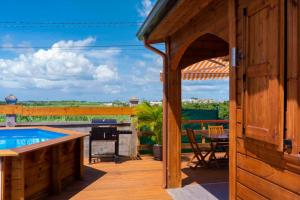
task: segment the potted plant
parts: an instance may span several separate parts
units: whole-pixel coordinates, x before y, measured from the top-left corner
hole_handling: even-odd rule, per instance
[[[151,139],[154,143],[153,148],[153,155],[155,160],[162,160],[162,107],[160,106],[155,106],[157,105],[152,106],[149,102],[143,102],[136,107],[138,123],[138,130],[145,129],[146,126],[148,130],[152,132]]]

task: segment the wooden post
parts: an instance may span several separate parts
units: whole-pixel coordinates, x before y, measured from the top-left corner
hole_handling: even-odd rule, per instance
[[[168,64],[166,55],[164,55],[163,58],[163,80],[162,78],[163,86],[163,123],[162,132],[163,130],[162,137],[162,150],[163,156],[162,154],[163,162],[163,187],[166,188],[167,188],[168,176],[167,177],[168,172],[167,167],[168,163],[167,156],[167,151],[168,145],[167,140],[168,136],[167,125],[168,127],[167,120],[167,97],[168,85],[166,81],[168,78],[167,70],[168,68]],[[165,48],[168,49],[169,41],[168,39],[165,44]]]
[[[23,156],[20,156],[16,157],[12,157],[12,161],[11,178],[11,199],[14,200],[24,200],[25,198],[25,193],[24,168],[24,158]]]
[[[165,116],[164,123],[165,146],[166,159],[164,159],[165,168],[166,172],[166,188],[172,188],[181,187],[181,69],[178,67],[172,69],[170,60],[168,60],[165,71],[164,76],[164,108]],[[168,58],[170,58],[170,44],[168,40],[167,51]]]
[[[230,120],[229,123],[229,128],[230,132],[229,136],[229,199],[236,199],[236,165],[237,167],[236,160],[236,66],[236,55],[231,55],[236,52],[231,50],[232,48],[236,48],[236,13],[235,0],[228,0],[228,12],[229,26],[229,30],[230,64],[230,79],[229,84],[230,92],[229,96],[230,100],[229,105],[230,106],[229,113]],[[235,60],[232,60],[233,57]]]
[[[55,194],[59,194],[61,191],[61,182],[60,173],[61,169],[60,158],[59,154],[61,147],[60,145],[57,145],[52,147],[52,181],[52,192]]]

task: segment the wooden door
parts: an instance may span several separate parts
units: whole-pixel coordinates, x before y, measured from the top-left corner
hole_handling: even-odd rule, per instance
[[[284,46],[283,5],[281,0],[253,0],[243,11],[243,24],[244,57],[243,61],[244,69],[244,132],[245,136],[251,138],[276,145],[278,149],[282,149],[283,133],[284,99],[283,92],[284,88],[283,84]]]

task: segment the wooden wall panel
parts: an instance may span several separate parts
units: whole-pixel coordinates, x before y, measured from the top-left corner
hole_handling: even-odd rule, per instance
[[[293,147],[292,152],[294,154],[300,154],[299,144],[300,146],[300,128],[299,121],[300,109],[299,105],[300,99],[299,84],[300,86],[299,69],[299,59],[300,61],[299,54],[299,38],[300,34],[299,27],[300,29],[299,22],[300,24],[299,15],[299,2],[291,1],[293,0],[288,0],[287,3],[287,69],[286,71],[287,75],[286,80],[287,78],[286,86],[287,92],[286,96],[287,100],[286,121],[286,139],[291,139]]]
[[[13,157],[11,162],[11,199],[16,200],[20,200],[25,199],[25,192],[24,167],[24,158],[23,156],[19,156],[17,157]]]
[[[82,180],[84,176],[84,144],[84,138],[79,138],[76,143],[76,147],[74,151],[75,151],[74,156],[75,154],[75,166],[77,167],[76,171],[76,175],[75,175],[78,180]]]
[[[237,109],[236,112],[237,117],[235,118],[237,118],[236,121],[238,123],[242,123],[243,121],[243,113],[242,109]]]
[[[242,93],[243,91],[243,80],[241,79],[237,79],[237,88],[236,92],[238,93]]]
[[[255,142],[245,141],[244,139],[238,138],[237,139],[237,152],[248,156],[251,156],[258,159],[262,160],[267,163],[273,165],[271,166],[277,167],[282,169],[284,165],[285,162],[283,158],[283,154],[273,150],[275,149],[268,149],[263,146],[264,145],[259,145]]]
[[[237,178],[238,182],[244,185],[254,191],[270,199],[279,199],[277,198],[284,199],[299,199],[299,195],[296,194],[288,190],[273,183],[268,181],[264,178],[259,177],[240,168],[238,168],[237,171]]]
[[[5,157],[5,191],[4,195],[6,200],[15,199],[45,199],[47,195],[60,192],[63,184],[68,183],[72,180],[82,178],[82,166],[78,166],[83,164],[79,154],[78,153],[83,143],[82,138],[50,147],[40,149],[25,153],[16,157]]]
[[[236,137],[242,138],[243,136],[243,128],[241,123],[236,123]]]
[[[242,122],[237,124],[237,137],[236,141],[237,151],[237,177],[238,181],[237,186],[237,190],[238,198],[243,199],[300,199],[300,162],[294,157],[277,151],[268,144],[249,139],[244,139],[243,135]],[[300,85],[299,74],[299,62],[300,58],[298,49],[300,44],[298,40],[300,39],[299,22],[300,10],[299,1],[287,0],[288,15],[287,46],[287,89],[287,105],[286,124],[287,130],[286,137],[293,140],[293,153],[298,154],[300,150],[298,145],[300,144],[300,129],[299,120],[300,108],[299,110],[300,94],[298,90]],[[243,8],[247,7],[253,2],[258,2],[258,0],[253,1],[243,0],[238,0],[237,7],[238,24],[242,24]],[[243,39],[243,25],[237,26],[237,46],[238,50],[244,48]],[[237,68],[237,78],[242,80],[244,71],[241,59],[244,55],[238,51],[239,63],[240,64]],[[241,110],[237,110],[237,113],[241,113],[241,120],[244,114],[241,105]],[[238,90],[242,89],[243,85],[237,82],[237,86]],[[239,93],[237,90],[237,96]],[[243,105],[243,99],[241,101]]]
[[[267,200],[267,198],[259,194],[253,190],[245,186],[240,183],[237,183],[237,194],[238,198],[248,200]]]
[[[300,195],[300,186],[299,182],[300,178],[300,175],[295,173],[289,172],[288,170],[277,168],[266,163],[258,159],[238,153],[237,156],[237,165],[242,169],[248,172],[265,179],[284,188],[286,188],[291,191],[299,195]]]
[[[27,198],[31,198],[41,191],[45,192],[45,197],[48,193],[49,195],[51,180],[51,175],[50,170],[51,158],[49,154],[50,153],[50,149],[49,148],[46,148],[28,153],[24,155],[24,168],[25,190],[25,197]]]
[[[4,190],[5,188],[4,193],[5,199],[11,199],[11,174],[12,170],[11,172],[12,161],[12,157],[8,157],[6,158],[5,159],[5,181]]]

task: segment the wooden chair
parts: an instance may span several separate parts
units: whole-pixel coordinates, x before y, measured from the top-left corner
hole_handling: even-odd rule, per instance
[[[208,126],[208,130],[209,136],[213,135],[217,135],[224,134],[224,127],[222,126]]]
[[[190,160],[187,165],[192,168],[196,168],[201,165],[205,167],[207,163],[206,163],[205,159],[209,154],[211,152],[211,148],[210,144],[202,143],[201,144],[197,143],[194,131],[192,129],[188,128],[186,131],[189,141],[190,144],[192,148],[194,155]],[[195,166],[192,166],[189,164],[194,163],[195,163]],[[192,160],[197,159],[196,163]]]
[[[214,160],[216,163],[217,167],[219,167],[219,164],[216,156],[217,148],[221,148],[225,149],[225,153],[224,158],[227,158],[228,160],[228,153],[229,145],[228,141],[223,142],[221,141],[216,140],[218,139],[213,139],[214,137],[212,136],[220,135],[224,134],[224,127],[222,126],[208,126],[208,134],[211,140],[211,147],[212,151],[209,160],[210,161]]]

